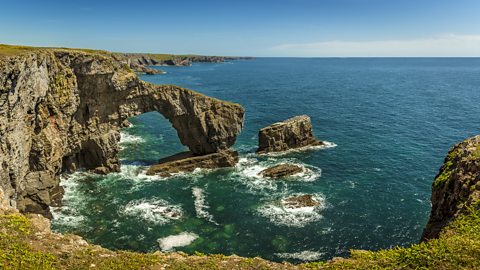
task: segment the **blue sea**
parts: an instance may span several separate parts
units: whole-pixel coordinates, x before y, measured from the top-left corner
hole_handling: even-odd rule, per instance
[[[66,191],[62,207],[54,209],[53,229],[60,232],[76,233],[93,243],[109,248],[142,251],[174,251],[233,254],[244,256],[259,256],[270,260],[295,262],[330,259],[335,256],[347,256],[350,249],[378,250],[395,246],[406,246],[418,242],[429,216],[431,184],[450,147],[461,140],[480,133],[480,59],[432,58],[259,58],[254,60],[219,63],[197,63],[189,67],[157,67],[168,72],[163,75],[140,76],[144,80],[157,84],[175,84],[221,99],[239,103],[246,109],[245,126],[234,147],[240,154],[240,162],[235,168],[179,174],[169,178],[145,176],[146,168],[161,158],[186,150],[180,143],[171,124],[158,113],[148,113],[129,119],[133,126],[122,130],[121,172],[103,176],[80,172],[64,176],[61,181]],[[329,147],[279,155],[255,156],[258,129],[300,114],[310,115],[315,135],[320,139],[329,142]],[[307,172],[287,180],[269,180],[258,176],[258,172],[270,166],[287,162],[306,167]],[[284,198],[297,194],[312,194],[320,203],[319,207],[296,210],[283,209],[279,202]]]

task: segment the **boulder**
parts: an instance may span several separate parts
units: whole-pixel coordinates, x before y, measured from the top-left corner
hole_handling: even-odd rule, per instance
[[[315,138],[313,134],[310,117],[306,115],[301,115],[286,120],[282,122],[275,123],[260,130],[258,135],[259,139],[259,148],[257,149],[257,153],[262,154],[272,152],[279,152],[302,147],[323,145],[323,142]]]
[[[289,164],[281,164],[266,169],[262,171],[258,174],[264,177],[273,178],[282,178],[290,176],[299,173],[303,172],[304,170],[303,168],[297,165]]]
[[[204,155],[195,155],[191,152],[184,152],[163,159],[159,161],[159,164],[151,166],[147,171],[147,175],[159,175],[163,177],[168,177],[175,173],[184,172],[193,172],[196,168],[209,169],[213,169],[225,167],[233,167],[238,161],[238,152],[230,149],[225,150],[210,154]]]
[[[314,195],[307,194],[303,195],[292,196],[282,200],[282,205],[286,208],[294,209],[298,208],[307,207],[315,207],[319,205],[320,203],[312,196]]]

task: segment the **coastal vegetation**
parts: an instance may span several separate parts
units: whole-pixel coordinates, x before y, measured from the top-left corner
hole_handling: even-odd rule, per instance
[[[96,246],[87,244],[77,236],[54,234],[47,229],[48,225],[44,219],[32,215],[27,217],[15,211],[5,211],[0,214],[0,268],[5,269],[159,269],[165,268],[170,269],[463,269],[477,269],[480,264],[480,209],[477,205],[468,210],[467,214],[461,216],[443,230],[439,238],[413,245],[409,247],[398,247],[377,251],[352,250],[349,258],[336,258],[328,262],[316,262],[297,265],[274,263],[258,258],[244,258],[236,256],[228,256],[216,254],[205,254],[198,252],[190,256],[183,253],[141,253],[125,251],[112,251]]]

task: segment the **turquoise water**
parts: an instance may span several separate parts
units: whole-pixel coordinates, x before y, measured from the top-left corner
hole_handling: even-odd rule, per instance
[[[122,131],[122,173],[99,176],[79,172],[63,178],[66,191],[63,208],[54,209],[53,228],[58,231],[76,233],[95,243],[109,248],[148,251],[173,249],[188,252],[219,253],[262,257],[278,261],[285,260],[293,261],[326,259],[347,255],[349,249],[380,249],[398,245],[403,246],[418,242],[429,215],[431,183],[449,147],[467,137],[479,134],[480,110],[480,59],[383,59],[280,59],[261,58],[255,60],[216,64],[196,64],[190,67],[161,67],[168,72],[164,75],[142,76],[144,80],[159,84],[175,84],[190,88],[214,97],[240,103],[246,108],[245,126],[235,146],[242,156],[236,168],[213,171],[198,171],[169,178],[149,177],[144,174],[145,166],[154,163],[160,158],[185,150],[176,136],[176,132],[162,116],[156,113],[149,113],[131,119],[133,126]],[[257,132],[261,127],[300,114],[310,115],[317,138],[331,142],[334,147],[291,153],[281,156],[258,157],[254,153],[257,143]],[[262,168],[288,161],[306,167],[308,172],[289,181],[269,181],[256,175]],[[312,194],[322,203],[319,207],[302,211],[285,211],[277,202],[291,194]],[[181,247],[172,247],[171,244],[185,244]],[[164,238],[173,235],[181,235],[176,238]],[[161,248],[157,240],[163,238]]]

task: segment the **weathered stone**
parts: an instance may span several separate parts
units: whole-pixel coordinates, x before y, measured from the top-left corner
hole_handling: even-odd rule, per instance
[[[314,207],[319,205],[320,203],[315,199],[314,199],[313,195],[307,194],[304,195],[292,196],[282,200],[282,205],[286,208],[290,208],[292,209],[306,207]]]
[[[289,164],[281,164],[266,169],[262,171],[258,174],[264,177],[275,178],[281,178],[290,176],[299,173],[303,172],[304,170],[303,168],[297,165]]]
[[[213,169],[225,167],[233,167],[238,161],[238,153],[233,150],[230,149],[224,150],[215,153],[197,156],[190,152],[185,152],[168,157],[160,160],[159,164],[151,166],[147,172],[147,175],[159,175],[163,177],[171,176],[173,173],[184,172],[191,172],[198,168],[209,169]]]
[[[480,183],[480,134],[462,142],[454,146],[449,152],[432,185],[432,197],[431,195],[432,209],[428,223],[423,233],[422,239],[425,240],[438,237],[441,230],[451,222],[458,216],[468,211],[468,208],[480,203],[480,191],[479,187]]]
[[[59,174],[64,171],[73,171],[80,168],[106,173],[119,170],[120,166],[118,158],[120,133],[120,128],[126,124],[129,117],[152,111],[157,111],[167,118],[176,130],[181,142],[185,145],[196,155],[204,155],[228,149],[233,144],[242,127],[244,110],[240,105],[214,99],[181,87],[170,85],[155,85],[141,81],[133,71],[121,60],[109,53],[87,53],[75,50],[49,49],[40,49],[20,55],[0,57],[0,186],[8,203],[24,212],[36,212],[48,216],[49,207],[61,194],[59,187]]]
[[[259,147],[256,152],[260,154],[271,152],[279,152],[301,147],[322,145],[324,143],[314,137],[310,118],[306,115],[301,115],[286,120],[282,122],[275,123],[260,130],[258,135],[259,139]]]

